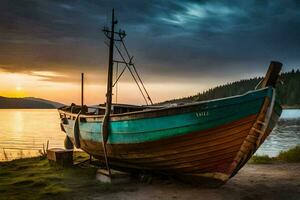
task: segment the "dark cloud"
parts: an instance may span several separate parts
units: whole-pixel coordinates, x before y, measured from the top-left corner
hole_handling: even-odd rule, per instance
[[[179,75],[188,79],[201,79],[209,76],[217,78],[224,77],[228,79],[232,76],[244,76],[243,73],[259,74],[265,71],[270,60],[280,60],[285,64],[286,70],[300,67],[299,59],[300,55],[300,4],[298,0],[276,1],[191,1],[158,0],[150,1],[132,0],[120,1],[78,0],[74,1],[62,0],[27,0],[23,1],[13,0],[1,0],[0,5],[0,66],[9,71],[56,71],[68,74],[77,73],[81,71],[91,72],[95,70],[103,74],[107,64],[107,49],[103,42],[105,39],[101,31],[102,26],[109,24],[111,8],[115,7],[120,27],[126,29],[128,35],[126,41],[140,70],[149,75],[148,80],[157,81],[158,77],[175,80]]]

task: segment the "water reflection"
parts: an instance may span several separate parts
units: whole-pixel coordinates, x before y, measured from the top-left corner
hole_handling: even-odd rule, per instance
[[[23,117],[24,117],[22,112],[21,111],[11,112],[12,116],[11,118],[12,120],[6,122],[9,123],[10,123],[10,127],[14,128],[12,132],[18,134],[18,135],[23,133],[24,125],[23,120],[24,122]]]
[[[49,147],[62,147],[65,134],[61,132],[59,125],[59,118],[57,110],[53,109],[40,110],[36,109],[28,109],[20,110],[8,109],[4,109],[0,111],[0,160],[17,158],[22,157],[28,157],[35,156],[39,154],[39,150],[43,149],[43,143],[46,147],[47,140],[49,140]]]

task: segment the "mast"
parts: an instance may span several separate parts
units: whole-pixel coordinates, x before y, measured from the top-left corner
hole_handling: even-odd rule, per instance
[[[138,74],[132,61],[133,57],[130,56],[128,51],[125,45],[123,40],[126,35],[125,31],[120,30],[117,32],[115,32],[115,25],[117,24],[117,20],[115,20],[114,9],[112,9],[112,19],[110,28],[106,27],[102,28],[105,35],[109,40],[109,52],[108,75],[107,81],[106,104],[106,108],[104,117],[102,123],[102,142],[104,154],[106,165],[109,175],[111,175],[107,155],[106,146],[110,132],[109,128],[110,118],[112,103],[112,91],[114,86],[122,75],[126,68],[129,70],[140,91],[144,98],[147,105],[148,103],[144,93],[145,92],[152,105],[152,101],[141,79]],[[116,78],[114,85],[113,82],[113,63],[121,64],[125,64],[125,66],[120,74]],[[120,50],[116,45],[115,42],[120,42],[123,46],[126,51],[129,61],[127,61]],[[123,59],[120,61],[114,59],[114,48],[116,48],[118,55]],[[134,71],[135,72],[138,77],[138,80],[135,76]],[[134,72],[131,68],[133,66]],[[116,35],[117,39],[114,39]],[[141,88],[140,84],[143,86]]]
[[[109,54],[108,73],[107,83],[106,102],[106,107],[105,114],[103,119],[102,128],[102,139],[103,139],[102,143],[106,165],[108,172],[110,177],[111,173],[108,161],[106,146],[108,138],[109,132],[109,125],[111,109],[112,99],[112,94],[113,68],[113,64],[114,44],[115,24],[117,24],[117,22],[115,19],[114,13],[114,9],[112,9],[112,13],[111,30],[109,31],[105,29],[102,31],[106,32],[110,32],[111,33],[108,38],[109,38],[110,42],[109,43]]]
[[[114,36],[115,24],[118,22],[115,20],[114,13],[114,9],[112,9],[112,15],[111,32],[109,46],[109,56],[108,73],[107,84],[106,101],[106,110],[105,115],[107,115],[109,116],[111,111],[112,97],[112,93],[113,69],[113,65],[114,47]]]
[[[84,73],[81,73],[81,109],[83,113],[84,99]]]

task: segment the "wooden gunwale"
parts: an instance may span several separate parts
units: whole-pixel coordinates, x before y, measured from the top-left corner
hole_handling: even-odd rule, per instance
[[[200,126],[202,124],[211,124],[215,121],[225,120],[227,118],[230,118],[230,116],[235,116],[235,114],[233,112],[232,115],[226,117],[226,118],[222,117],[218,118],[214,118],[205,122],[197,123],[196,122],[196,126]],[[72,124],[68,125],[66,125],[65,128],[67,131],[67,132],[71,133],[72,131]],[[229,122],[224,122],[221,126],[235,122],[236,121],[227,121]],[[156,131],[159,131],[157,130],[153,131],[144,131],[147,133],[155,134]],[[207,130],[205,131],[211,130],[215,128],[217,128],[220,126],[216,127],[215,127],[204,129],[202,130]],[[84,134],[87,135],[90,133],[83,130],[81,130],[82,133],[86,133]],[[146,145],[148,141],[145,141],[140,144]],[[170,129],[161,129],[163,130],[167,130],[169,131],[173,128],[168,128]],[[163,141],[164,139],[168,139],[169,137],[167,138],[162,138],[159,140]],[[121,143],[109,143],[112,144],[123,144]],[[138,149],[138,143],[133,143],[131,144],[136,144]],[[182,134],[179,134],[179,135],[173,136],[171,137],[175,137],[174,138],[180,135]],[[92,132],[89,134],[95,134],[95,132]],[[183,127],[190,127],[188,126],[180,126]],[[72,137],[72,135],[69,135],[69,137]],[[226,128],[224,127],[223,127],[224,129]],[[242,118],[243,119],[246,117]],[[192,126],[194,125],[189,125]],[[142,132],[137,132],[140,133]],[[249,116],[251,116],[250,114]],[[96,139],[95,141],[97,141]],[[153,141],[155,141],[154,139]]]
[[[151,117],[170,115],[174,114],[185,113],[193,111],[203,111],[222,108],[223,107],[227,107],[231,105],[235,105],[235,103],[228,104],[216,106],[211,108],[206,107],[204,106],[209,106],[205,104],[207,104],[215,102],[233,99],[238,99],[241,97],[249,95],[253,93],[261,91],[266,90],[269,88],[265,88],[258,90],[250,91],[242,95],[238,95],[229,97],[216,99],[208,101],[202,101],[194,103],[187,104],[185,105],[180,105],[175,107],[157,108],[159,109],[148,110],[138,111],[120,114],[111,114],[111,121],[115,121],[130,120]],[[104,115],[85,115],[83,114],[79,117],[83,118],[88,119],[86,120],[92,119],[95,121],[103,119]],[[70,112],[59,109],[59,113],[63,115],[67,115],[73,117],[77,117],[76,113],[70,113]],[[243,103],[246,102],[254,101],[263,98],[259,96],[259,97],[252,98],[251,100],[243,101]]]
[[[205,121],[203,121],[199,122],[199,121],[185,125],[180,125],[172,127],[165,128],[152,130],[151,131],[147,130],[143,131],[129,132],[127,131],[126,133],[124,132],[113,132],[113,134],[136,134],[146,133],[150,133],[155,134],[153,133],[162,131],[169,130],[175,129],[173,130],[180,128],[185,128],[195,126],[212,123],[223,120],[236,116],[237,113],[231,113],[227,115],[225,116],[227,117],[222,116],[216,117],[212,119]],[[231,121],[231,122],[224,123],[223,125],[228,124],[233,122],[235,121]],[[88,133],[92,133],[94,132],[85,131],[84,132]],[[257,114],[252,114],[248,116],[255,115]],[[254,107],[256,107],[257,106],[253,106],[254,109]],[[250,108],[252,108],[253,107],[249,107]],[[245,118],[249,116],[244,117]],[[109,141],[108,145],[110,143]],[[208,130],[207,128],[206,130]]]

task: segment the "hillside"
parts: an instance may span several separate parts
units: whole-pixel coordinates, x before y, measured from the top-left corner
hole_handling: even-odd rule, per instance
[[[0,95],[0,109],[52,109],[57,108],[64,105],[59,103],[42,99],[35,98],[31,97],[21,98],[11,98],[1,97]]]
[[[42,102],[53,105],[56,109],[57,108],[64,106],[64,104],[53,101],[43,99],[39,98],[31,97],[26,97],[23,99],[35,101]]]
[[[262,78],[255,78],[242,80],[230,83],[213,88],[210,89],[201,93],[195,94],[197,95],[166,101],[159,104],[162,104],[183,103],[199,101],[208,100],[242,94],[250,90],[253,90]],[[280,79],[282,83],[278,83],[277,88],[278,88],[277,93],[279,95],[282,105],[294,107],[295,106],[300,107],[300,73],[299,68],[297,71],[293,70],[289,72],[281,74]]]

